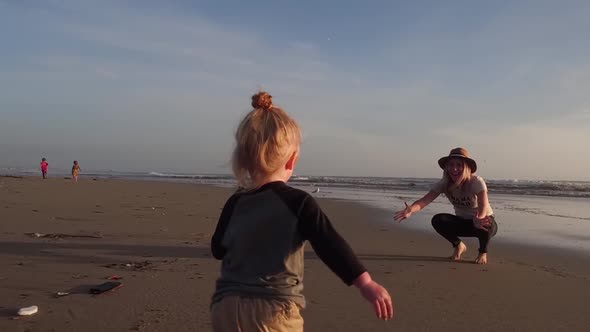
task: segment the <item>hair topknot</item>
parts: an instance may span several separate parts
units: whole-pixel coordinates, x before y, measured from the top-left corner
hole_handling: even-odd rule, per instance
[[[267,110],[271,108],[272,106],[272,96],[266,92],[262,91],[261,91],[256,94],[252,96],[252,102],[251,104],[254,109],[262,109]]]

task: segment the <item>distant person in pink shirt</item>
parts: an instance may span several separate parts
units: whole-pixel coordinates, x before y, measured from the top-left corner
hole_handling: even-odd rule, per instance
[[[46,160],[46,158],[42,158],[42,160],[40,164],[40,166],[42,173],[43,179],[46,179],[47,177],[48,168],[48,164]]]

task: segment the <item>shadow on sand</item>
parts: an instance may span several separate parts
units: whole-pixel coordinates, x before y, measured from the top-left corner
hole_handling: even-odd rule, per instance
[[[36,257],[49,258],[66,263],[113,263],[113,256],[128,257],[121,258],[120,262],[127,262],[129,257],[154,258],[212,258],[209,247],[201,246],[177,246],[153,245],[100,243],[93,241],[93,243],[85,243],[17,242],[0,242],[0,255],[14,255],[28,257]],[[363,261],[420,261],[448,263],[471,263],[468,261],[452,261],[447,257],[405,255],[360,253],[356,255]],[[315,253],[308,251],[305,255],[305,259],[319,259]]]

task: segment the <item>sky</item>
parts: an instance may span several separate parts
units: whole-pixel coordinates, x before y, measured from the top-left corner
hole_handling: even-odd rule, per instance
[[[52,167],[67,169],[76,158],[83,169],[148,172],[229,174],[234,132],[241,118],[250,110],[250,96],[262,88],[273,95],[273,101],[287,111],[302,126],[303,140],[297,175],[440,177],[436,161],[457,146],[466,147],[478,164],[478,175],[491,179],[590,180],[590,42],[590,1],[290,1],[284,0],[254,1],[156,1],[0,0],[0,167],[37,168],[41,157],[46,157]]]

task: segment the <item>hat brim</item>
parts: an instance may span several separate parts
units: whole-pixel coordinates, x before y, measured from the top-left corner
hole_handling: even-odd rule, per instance
[[[472,159],[461,155],[453,155],[449,156],[446,156],[439,159],[438,162],[439,165],[444,171],[446,164],[450,158],[460,158],[465,160],[467,164],[470,168],[473,174],[474,173],[475,173],[477,169],[477,165],[475,161],[475,160]]]

